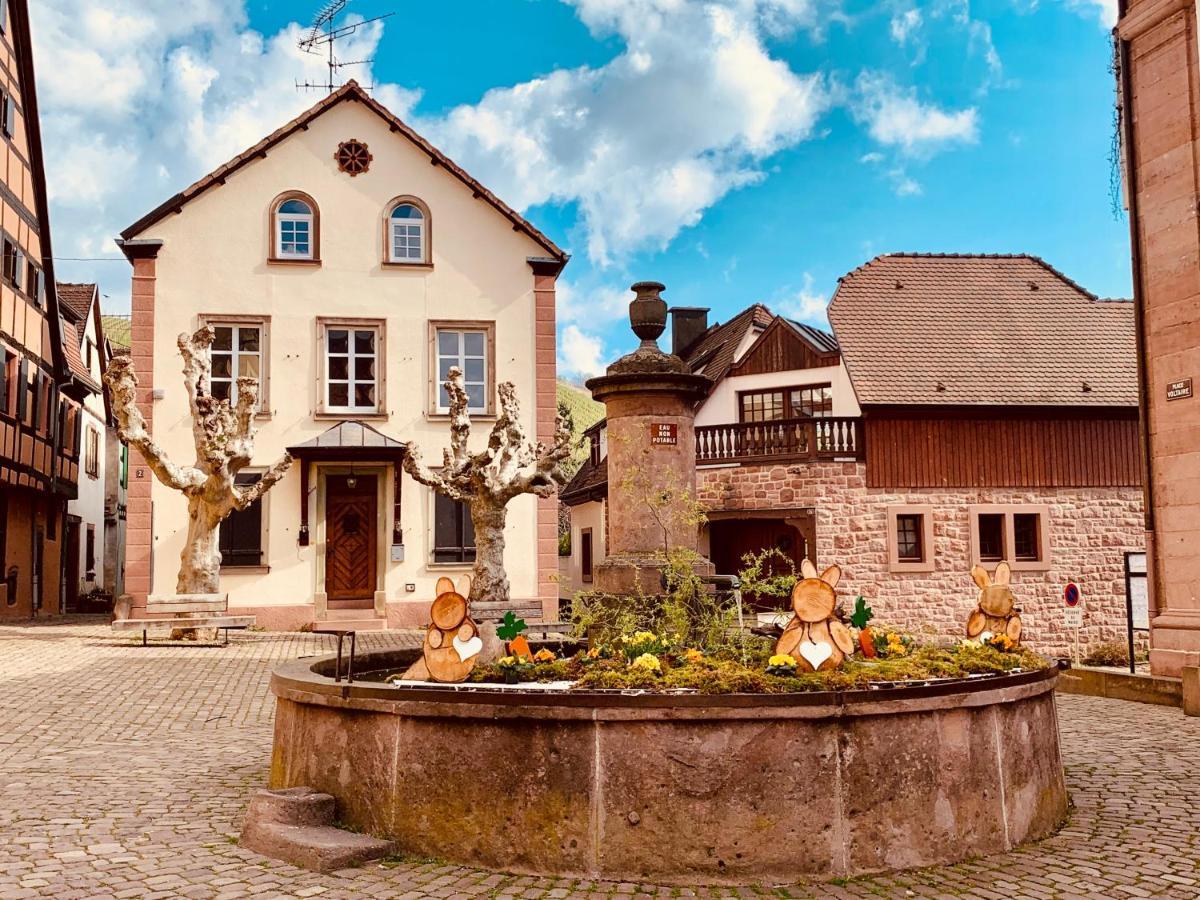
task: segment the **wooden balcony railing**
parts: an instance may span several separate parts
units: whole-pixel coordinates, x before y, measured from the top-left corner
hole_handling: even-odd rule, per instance
[[[822,418],[785,419],[763,422],[736,423],[695,427],[697,464],[725,462],[744,462],[853,459],[864,459],[864,441],[861,418]]]

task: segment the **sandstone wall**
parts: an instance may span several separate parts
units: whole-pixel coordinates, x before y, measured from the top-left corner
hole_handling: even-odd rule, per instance
[[[876,619],[915,631],[930,630],[949,635],[960,634],[979,594],[970,577],[969,504],[1043,504],[1050,507],[1050,568],[1045,571],[1013,573],[1013,588],[1023,615],[1026,643],[1041,652],[1068,655],[1074,635],[1064,628],[1061,595],[1065,582],[1074,580],[1083,591],[1085,610],[1080,647],[1108,640],[1125,640],[1124,552],[1144,549],[1141,488],[973,489],[920,489],[893,491],[867,488],[863,463],[823,463],[794,466],[753,466],[701,469],[698,473],[698,496],[709,508],[758,510],[809,507],[816,511],[817,565],[840,563],[844,572],[838,593],[849,608],[860,593],[874,609]],[[920,503],[933,507],[934,571],[925,573],[891,573],[887,566],[887,506]]]

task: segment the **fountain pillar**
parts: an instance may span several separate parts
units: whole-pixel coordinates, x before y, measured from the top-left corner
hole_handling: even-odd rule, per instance
[[[651,594],[661,592],[661,573],[667,551],[680,548],[695,552],[698,546],[694,420],[696,408],[712,384],[706,376],[692,374],[682,358],[662,352],[656,341],[666,327],[667,305],[660,296],[665,286],[656,282],[640,282],[631,286],[636,295],[629,308],[632,330],[642,340],[638,348],[610,365],[605,375],[588,380],[587,386],[596,400],[605,404],[607,420],[608,556],[595,569],[595,588],[608,593],[630,593],[638,589]],[[714,572],[711,561],[698,556],[694,567],[700,575]]]

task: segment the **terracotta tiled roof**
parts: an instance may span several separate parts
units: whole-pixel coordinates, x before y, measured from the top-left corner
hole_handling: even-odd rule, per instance
[[[841,278],[828,313],[861,404],[1132,406],[1138,404],[1133,303],[1101,300],[1037,257],[1026,255],[891,254],[877,257]]]
[[[92,283],[71,283],[57,282],[57,290],[63,313],[68,319],[78,322],[85,320],[89,314],[96,292],[96,285]]]
[[[589,456],[585,461],[572,480],[560,491],[559,496],[560,501],[569,505],[577,505],[588,501],[597,499],[594,493],[606,491],[607,481],[607,457],[601,459],[598,464],[593,465]]]
[[[755,304],[741,312],[725,323],[711,325],[683,354],[684,360],[694,372],[703,367],[703,374],[712,379],[714,385],[725,376],[734,363],[736,351],[749,329],[754,326],[764,328],[771,324],[775,317],[768,308],[761,304]]]
[[[62,325],[64,340],[64,350],[70,373],[86,385],[96,391],[100,391],[100,386],[94,379],[82,360],[81,352],[81,339],[78,324],[63,320]]]
[[[392,131],[402,135],[430,157],[431,162],[441,166],[471,189],[473,194],[491,205],[511,222],[514,229],[522,231],[547,251],[558,263],[564,263],[569,256],[544,234],[367,93],[353,79],[300,115],[237,156],[175,195],[120,233],[124,240],[132,239],[163,218],[182,209],[185,204],[214,186],[224,184],[227,178],[243,166],[265,156],[271,148],[297,131],[306,128],[312,120],[343,101],[359,101],[387,122]]]

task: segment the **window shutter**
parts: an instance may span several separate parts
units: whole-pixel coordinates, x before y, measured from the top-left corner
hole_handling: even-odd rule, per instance
[[[17,398],[17,415],[19,420],[23,421],[25,420],[28,407],[28,361],[22,357],[18,369],[18,378],[16,386]]]
[[[6,414],[10,413],[9,390],[9,372],[10,356],[7,351],[0,351],[0,412]]]
[[[226,566],[262,566],[262,504],[261,500],[244,510],[232,512],[220,525],[218,546],[222,556],[222,564]],[[238,474],[236,482],[239,487],[246,487],[260,480],[261,474]]]

